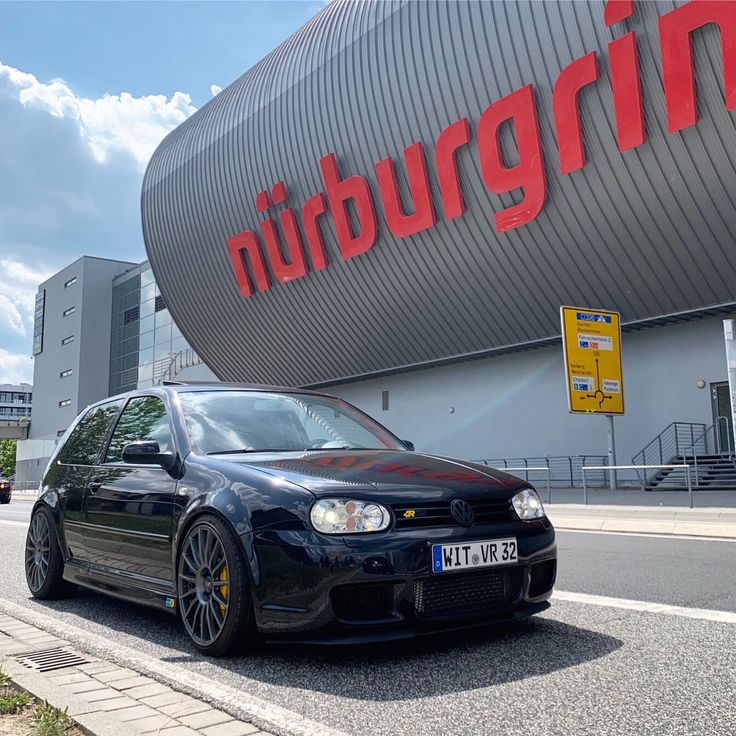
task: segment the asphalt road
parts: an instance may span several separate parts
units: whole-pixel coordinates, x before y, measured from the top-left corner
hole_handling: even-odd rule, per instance
[[[408,734],[420,736],[506,736],[673,735],[734,736],[736,729],[736,624],[572,602],[555,602],[551,609],[530,622],[496,630],[366,648],[271,647],[252,657],[210,661],[194,652],[170,616],[82,591],[73,599],[44,604],[29,598],[23,577],[21,561],[24,530],[17,515],[8,523],[0,522],[0,598],[50,616],[70,640],[83,647],[90,633],[106,638],[96,653],[125,663],[121,645],[171,663],[183,677],[192,672],[350,735]],[[558,589],[703,608],[735,610],[736,543],[593,534],[561,533]],[[0,521],[10,514],[15,503],[0,508]]]

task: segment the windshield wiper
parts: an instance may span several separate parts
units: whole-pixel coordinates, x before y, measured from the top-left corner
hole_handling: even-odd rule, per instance
[[[299,450],[292,450],[280,448],[276,449],[272,448],[265,448],[263,449],[259,448],[257,449],[240,449],[222,450],[210,452],[207,452],[206,455],[233,454],[245,454],[275,452],[299,452]]]

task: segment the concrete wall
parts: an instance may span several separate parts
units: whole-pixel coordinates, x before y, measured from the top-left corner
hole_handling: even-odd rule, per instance
[[[39,287],[46,290],[43,351],[34,357],[34,387],[32,420],[27,441],[19,442],[16,479],[20,481],[39,481],[60,432],[66,429],[83,407],[107,396],[109,376],[111,310],[111,286],[113,277],[136,264],[85,256],[58,272]],[[70,335],[74,336],[73,342],[63,346],[61,340]],[[75,306],[75,312],[68,316],[62,316],[65,309]],[[61,379],[60,372],[72,369],[70,376]],[[69,399],[71,404],[60,408],[59,402]],[[63,286],[74,277],[78,280],[73,285]]]
[[[135,264],[104,260],[95,258],[84,258],[83,312],[78,399],[77,413],[90,404],[108,396],[109,390],[112,295],[112,281],[115,276],[135,266]]]
[[[77,379],[79,372],[82,308],[83,259],[79,259],[49,279],[38,288],[46,290],[44,320],[43,351],[34,357],[34,389],[32,423],[29,433],[30,438],[37,439],[56,436],[57,431],[65,428],[77,414],[78,400]],[[59,372],[70,369],[74,372],[69,378],[60,379]],[[66,345],[61,345],[61,339],[74,334],[74,341]],[[59,408],[58,402],[69,398],[72,402],[68,407]],[[77,310],[64,318],[63,311],[74,305]],[[64,284],[76,276],[78,281],[73,285],[65,289]]]
[[[359,406],[402,438],[413,440],[417,449],[473,459],[607,453],[606,418],[598,416],[570,415],[567,406],[561,345],[356,383],[334,386],[327,390]],[[615,419],[618,456],[617,463],[629,463],[630,458],[672,421],[713,423],[709,383],[728,380],[722,322],[717,318],[623,333],[623,350],[626,415]],[[382,411],[382,393],[389,390],[389,411]],[[698,379],[706,381],[705,389],[696,388]]]

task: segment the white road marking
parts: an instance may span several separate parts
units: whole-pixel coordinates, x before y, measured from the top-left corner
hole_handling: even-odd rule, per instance
[[[26,528],[28,527],[29,523],[28,521],[24,522],[0,519],[0,524],[2,524],[19,527]]]
[[[617,608],[642,612],[683,617],[698,620],[703,620],[724,623],[736,624],[736,612],[684,607],[658,603],[624,599],[589,594],[564,591],[555,591],[552,598],[553,601],[561,601]]]
[[[348,736],[343,733],[284,708],[190,670],[183,669],[165,660],[169,657],[175,660],[182,658],[182,651],[169,649],[166,657],[162,659],[148,655],[136,649],[116,642],[111,638],[101,636],[0,598],[0,610],[8,615],[56,635],[71,642],[85,651],[104,660],[109,660],[155,679],[177,690],[209,703],[253,724],[262,729],[291,736]]]
[[[654,533],[615,531],[584,529],[574,529],[555,526],[555,531],[566,533],[582,534],[605,535],[630,536],[653,538],[664,540],[672,539],[679,540],[714,542],[725,542],[736,543],[736,539],[727,537],[720,537],[689,535],[682,535]]]

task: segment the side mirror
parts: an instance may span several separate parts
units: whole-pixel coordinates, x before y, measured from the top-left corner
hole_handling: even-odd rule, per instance
[[[123,462],[131,464],[144,465],[157,465],[167,470],[171,469],[175,460],[175,455],[171,452],[161,452],[158,442],[149,440],[139,440],[129,443],[124,446],[122,456]]]
[[[403,439],[405,440],[401,440],[404,445],[407,449],[408,450],[414,452],[415,450],[415,446],[413,442]]]

